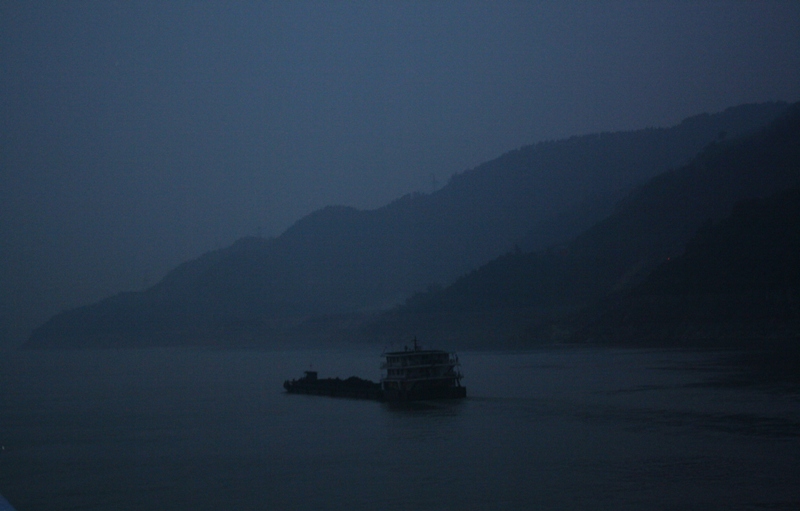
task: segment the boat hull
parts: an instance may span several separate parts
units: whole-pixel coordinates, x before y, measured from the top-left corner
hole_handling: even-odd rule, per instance
[[[286,381],[284,387],[287,393],[372,400],[390,402],[401,402],[446,399],[457,399],[466,397],[466,387],[450,387],[407,389],[381,389],[378,383],[361,380],[356,383],[338,379],[321,379],[312,382],[300,380]]]
[[[458,399],[466,397],[466,387],[443,387],[439,388],[417,389],[406,390],[404,389],[383,389],[383,400],[391,402],[419,401],[424,400],[447,399]]]
[[[316,395],[332,397],[340,397],[356,399],[360,399],[383,400],[383,392],[378,383],[360,379],[356,382],[346,380],[342,380],[338,379],[322,379],[310,382],[302,380],[288,381],[284,382],[284,387],[287,393]]]

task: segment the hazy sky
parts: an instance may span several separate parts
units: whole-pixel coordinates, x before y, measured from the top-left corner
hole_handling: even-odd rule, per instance
[[[779,1],[379,2],[253,2],[146,1],[24,2],[0,0],[0,335],[12,336],[58,310],[154,283],[172,266],[246,235],[275,236],[305,214],[331,203],[372,209],[411,191],[429,191],[452,175],[527,143],[589,132],[672,125],[687,116],[749,102],[800,99],[800,1]]]

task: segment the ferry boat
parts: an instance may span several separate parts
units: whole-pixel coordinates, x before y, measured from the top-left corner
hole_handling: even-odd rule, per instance
[[[466,397],[466,388],[461,385],[462,376],[457,355],[446,351],[422,349],[414,338],[413,348],[384,353],[385,360],[381,365],[382,375],[379,383],[353,376],[343,380],[339,378],[319,378],[316,371],[306,371],[302,378],[284,381],[284,388],[288,393],[322,395],[326,396],[368,399],[391,402],[438,399],[454,399]]]
[[[382,375],[380,383],[384,401],[405,401],[435,399],[453,399],[466,397],[466,388],[461,385],[462,376],[457,354],[439,350],[425,350],[420,347],[415,337],[412,349],[385,353],[385,362],[381,365]]]

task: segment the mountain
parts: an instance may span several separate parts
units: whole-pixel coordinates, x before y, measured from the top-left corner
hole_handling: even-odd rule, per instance
[[[690,240],[684,254],[661,264],[647,278],[628,293],[604,305],[600,314],[576,335],[576,340],[643,344],[708,346],[723,345],[738,345],[800,349],[800,208],[800,188],[794,188],[767,198],[744,201],[736,205],[731,216],[715,224],[708,223]]]
[[[567,243],[544,250],[527,253],[520,250],[507,253],[458,280],[448,287],[418,294],[390,314],[372,322],[363,335],[389,339],[411,335],[457,339],[462,343],[477,345],[519,344],[575,339],[575,331],[588,321],[586,314],[597,310],[646,279],[652,270],[682,254],[692,236],[702,227],[730,216],[737,202],[772,195],[800,184],[800,104],[795,104],[782,117],[760,132],[749,136],[711,143],[686,166],[656,176],[617,204],[614,213]],[[585,327],[579,338],[597,337],[612,338],[615,334],[614,321],[610,317],[597,324],[594,335]],[[767,258],[772,248],[763,244],[750,247],[750,253]],[[786,232],[787,226],[778,223],[771,232],[764,224],[764,233]],[[661,279],[662,284],[673,281],[674,274],[664,278],[657,272],[650,279]],[[725,273],[709,273],[723,283],[727,277]],[[621,306],[614,317],[626,315]],[[640,323],[644,324],[647,314],[641,311]],[[693,251],[686,254],[690,261]]]
[[[362,211],[346,207],[328,207],[304,217],[276,239],[248,238],[179,266],[153,287],[142,292],[120,294],[94,304],[58,314],[32,333],[26,346],[126,346],[160,344],[257,344],[300,335],[327,337],[337,322],[347,322],[353,313],[384,309],[427,287],[446,284],[517,246],[531,250],[566,241],[608,214],[616,200],[653,176],[683,164],[709,143],[737,137],[760,128],[789,108],[784,102],[731,108],[719,114],[693,116],[675,127],[581,136],[524,147],[453,177],[445,187],[431,194],[410,194],[376,210]]]

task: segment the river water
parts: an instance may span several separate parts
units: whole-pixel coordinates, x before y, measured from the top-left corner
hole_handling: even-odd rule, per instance
[[[777,382],[741,385],[740,369],[727,363],[732,353],[574,348],[553,348],[521,352],[462,352],[460,356],[469,398],[459,402],[429,402],[401,409],[377,402],[284,394],[281,383],[312,366],[323,377],[356,375],[377,381],[380,350],[221,351],[190,349],[0,352],[0,492],[19,511],[54,510],[319,510],[427,510],[515,509],[672,510],[800,509],[800,392],[796,385]]]

